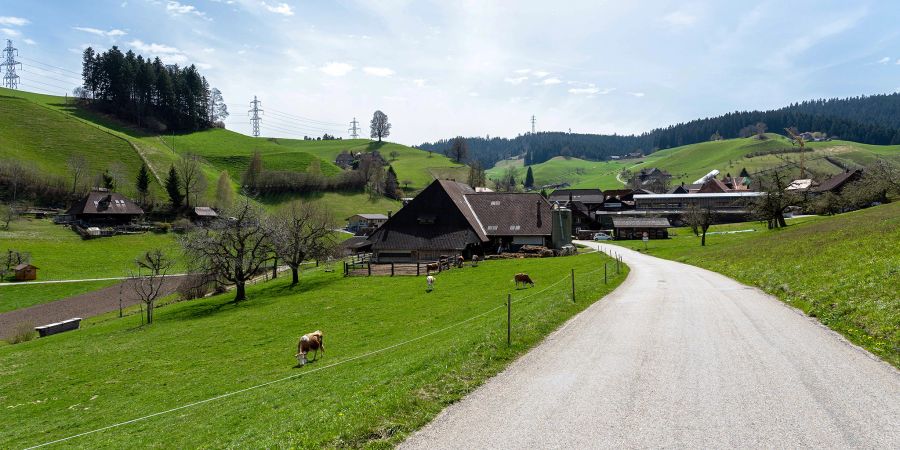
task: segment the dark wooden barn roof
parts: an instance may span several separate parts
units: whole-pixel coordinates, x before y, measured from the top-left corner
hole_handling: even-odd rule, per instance
[[[480,224],[488,236],[520,236],[551,235],[551,205],[538,193],[478,193],[465,196]]]
[[[669,220],[665,218],[643,217],[612,217],[613,224],[614,228],[666,228],[671,227]]]
[[[118,193],[102,191],[92,191],[87,195],[73,205],[66,213],[69,215],[142,215],[144,212],[138,205],[126,197]]]
[[[861,171],[857,169],[843,172],[833,176],[821,182],[817,187],[813,188],[813,191],[818,192],[823,192],[840,190],[845,184],[860,179]]]
[[[604,193],[599,189],[558,189],[549,195],[550,201],[566,201],[570,200],[570,196],[572,201],[579,201],[586,204],[599,204],[604,202]]]

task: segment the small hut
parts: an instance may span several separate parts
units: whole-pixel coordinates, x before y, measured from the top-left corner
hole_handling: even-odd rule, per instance
[[[30,264],[20,264],[14,267],[16,281],[29,281],[37,279],[37,273],[38,267],[34,266]]]

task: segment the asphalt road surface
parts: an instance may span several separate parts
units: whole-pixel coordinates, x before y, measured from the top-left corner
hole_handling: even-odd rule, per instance
[[[577,316],[504,371],[458,403],[447,408],[435,420],[404,443],[401,448],[548,448],[647,447],[710,448],[733,447],[900,448],[900,372],[820,324],[760,291],[713,272],[608,245],[590,244],[620,253],[633,271],[618,289]]]

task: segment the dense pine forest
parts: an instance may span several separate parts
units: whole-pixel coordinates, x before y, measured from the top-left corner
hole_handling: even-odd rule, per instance
[[[558,156],[570,156],[593,160],[602,160],[636,151],[650,153],[657,150],[702,142],[715,138],[728,138],[745,137],[756,133],[758,125],[773,132],[783,132],[784,128],[793,127],[800,131],[823,132],[834,138],[879,145],[900,144],[900,93],[802,102],[775,110],[733,112],[716,117],[699,119],[658,129],[639,135],[604,135],[549,132],[521,135],[514,138],[467,138],[470,157],[488,168],[504,158],[524,154],[526,164],[537,164]],[[444,152],[449,149],[453,139],[445,139],[432,143],[424,143],[418,147],[429,151]]]
[[[220,91],[210,86],[194,65],[183,68],[176,65],[165,65],[157,58],[150,60],[129,50],[125,53],[114,46],[106,52],[97,53],[90,47],[84,50],[82,62],[83,87],[76,89],[76,96],[85,104],[129,122],[158,131],[195,131],[219,126],[228,113]]]

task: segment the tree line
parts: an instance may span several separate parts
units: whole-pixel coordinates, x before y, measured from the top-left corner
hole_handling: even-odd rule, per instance
[[[165,65],[158,57],[151,60],[129,50],[124,53],[114,46],[105,52],[97,53],[90,46],[84,50],[82,58],[82,70],[83,86],[75,89],[75,96],[85,104],[129,122],[158,131],[195,131],[218,126],[229,115],[220,90],[210,87],[205,77],[200,74],[194,64],[184,68],[174,65]]]
[[[900,144],[900,94],[892,94],[841,99],[819,100],[794,104],[778,109],[763,111],[737,111],[715,117],[698,119],[661,128],[637,135],[608,135],[555,132],[529,133],[512,138],[486,137],[466,137],[468,159],[478,161],[483,167],[491,167],[498,161],[512,157],[524,156],[526,165],[542,163],[556,156],[567,156],[593,160],[603,160],[637,151],[648,154],[658,150],[712,140],[745,137],[756,133],[760,125],[772,130],[794,127],[801,131],[819,131],[833,137],[857,142],[880,145]],[[460,145],[457,137],[420,144],[419,149],[449,154]]]

